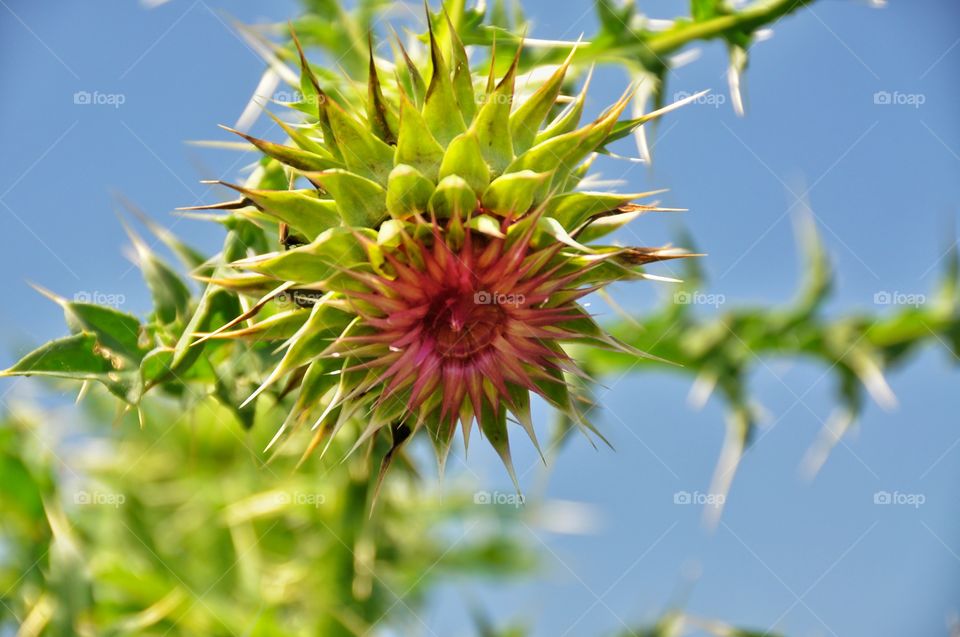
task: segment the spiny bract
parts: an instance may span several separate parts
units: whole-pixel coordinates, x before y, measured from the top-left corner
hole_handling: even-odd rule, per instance
[[[589,124],[580,126],[586,87],[561,110],[561,91],[570,58],[522,103],[514,103],[519,52],[502,78],[494,80],[495,52],[486,77],[472,75],[464,46],[447,20],[441,38],[429,28],[429,72],[422,74],[399,41],[396,65],[378,59],[371,48],[365,118],[352,113],[322,88],[299,46],[303,100],[297,106],[309,120],[296,128],[279,120],[292,145],[281,145],[242,135],[283,167],[290,191],[235,187],[243,196],[239,201],[217,205],[249,218],[280,222],[286,249],[233,262],[242,274],[211,279],[212,283],[240,291],[269,290],[249,311],[205,338],[250,338],[282,342],[283,358],[250,399],[283,378],[300,390],[295,405],[279,432],[310,421],[317,430],[310,450],[329,440],[349,419],[359,419],[365,428],[356,446],[385,428],[392,436],[394,450],[420,428],[429,432],[442,466],[459,421],[466,441],[474,421],[512,473],[507,422],[515,419],[536,443],[530,412],[531,391],[587,428],[586,403],[568,384],[580,372],[563,346],[576,343],[621,348],[580,306],[577,300],[615,280],[644,277],[642,264],[685,255],[676,249],[585,245],[655,207],[630,203],[643,195],[575,191],[596,152],[660,113],[621,122],[629,93]]]

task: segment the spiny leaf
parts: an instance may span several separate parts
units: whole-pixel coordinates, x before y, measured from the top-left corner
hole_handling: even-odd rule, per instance
[[[476,109],[476,104],[473,87],[472,75],[466,51],[448,12],[444,6],[443,11],[449,35],[451,54],[451,62],[453,66],[453,87],[455,96],[465,121],[469,122],[473,119]]]
[[[291,35],[298,52],[301,68],[301,89],[304,95],[315,101],[318,120],[325,142],[329,147],[333,156],[338,159],[342,159],[342,155],[335,138],[330,122],[328,112],[328,103],[330,99],[322,89],[306,57],[300,42],[295,32],[291,30]],[[322,168],[313,170],[322,170]]]
[[[33,286],[36,290],[59,305],[64,311],[66,322],[72,333],[92,333],[96,335],[99,343],[105,348],[134,362],[139,362],[145,352],[140,342],[141,334],[141,326],[138,318],[111,307],[83,302],[72,302],[41,287]]]
[[[376,65],[374,53],[372,35],[368,39],[369,51],[368,87],[367,106],[367,117],[375,134],[387,144],[396,144],[398,126],[397,117],[391,106],[384,98]]]
[[[533,144],[539,144],[548,139],[575,130],[579,124],[583,111],[593,72],[591,68],[577,97],[547,126],[541,131],[536,134]]]
[[[428,19],[428,23],[432,69],[431,80],[427,90],[422,112],[423,117],[435,137],[440,144],[446,145],[457,135],[465,130],[464,119],[457,102],[450,76],[440,48]]]
[[[518,216],[525,213],[532,208],[539,189],[548,179],[550,173],[539,173],[528,170],[524,170],[503,175],[492,181],[483,194],[481,200],[483,207],[503,215],[511,215]]]
[[[508,171],[516,171],[525,169],[543,172],[549,171],[554,172],[553,184],[561,189],[583,159],[601,145],[615,125],[619,117],[629,102],[628,94],[602,114],[597,120],[574,131],[551,138],[535,146],[512,162]]]
[[[476,134],[471,130],[456,137],[449,145],[444,155],[439,171],[440,180],[450,175],[456,175],[464,179],[476,193],[482,193],[490,183],[490,172],[484,160]]]
[[[353,227],[375,227],[386,215],[386,190],[378,183],[361,176],[345,170],[328,170],[330,171],[305,173],[310,180],[332,194],[344,223]],[[384,175],[384,184],[387,180]]]
[[[317,303],[313,307],[307,320],[289,341],[290,345],[280,362],[261,385],[241,406],[247,405],[275,381],[294,369],[309,362],[323,352],[329,345],[331,339],[336,337],[352,319],[353,315],[324,303]]]
[[[137,264],[140,268],[153,297],[156,317],[163,323],[169,324],[186,317],[191,297],[191,292],[188,286],[174,270],[152,252],[145,242],[130,227],[123,223],[125,229],[135,248],[137,259]]]
[[[579,191],[562,194],[551,198],[546,205],[546,214],[558,220],[567,230],[572,232],[592,217],[606,213],[612,213],[632,201],[664,192],[663,190],[640,193],[621,194]]]
[[[270,119],[281,128],[298,148],[332,159],[333,157],[329,150],[323,145],[322,141],[318,141],[312,138],[304,131],[309,129],[309,127],[303,126],[294,126],[284,121],[268,110],[264,110]]]
[[[393,148],[368,130],[365,126],[330,99],[327,103],[327,113],[333,134],[345,165],[352,172],[382,184],[386,184],[386,179],[393,164]]]
[[[395,164],[407,164],[413,167],[430,179],[436,179],[438,170],[444,155],[444,150],[434,137],[423,116],[414,106],[405,95],[401,94],[400,99],[400,114],[399,133],[394,160]]]
[[[309,171],[317,171],[340,167],[344,164],[331,158],[298,148],[283,145],[256,138],[226,126],[220,125],[223,129],[238,135],[248,141],[266,155],[284,164],[300,170]]]
[[[435,189],[434,182],[428,179],[415,168],[406,164],[399,164],[393,169],[388,180],[386,199],[386,207],[392,217],[396,219],[404,219],[417,214],[421,214],[427,210],[430,199]]]
[[[495,411],[488,403],[484,402],[482,413],[477,416],[481,431],[491,445],[498,453],[513,482],[518,493],[521,491],[513,465],[510,450],[506,419],[506,410],[503,405]]]
[[[367,262],[367,255],[353,230],[346,228],[333,228],[321,234],[311,244],[280,253],[271,253],[234,262],[235,267],[270,275],[278,279],[308,284],[326,281],[341,271]],[[375,240],[375,233],[368,231],[371,236],[371,240]]]
[[[519,56],[518,52],[506,74],[493,91],[487,96],[471,126],[471,131],[475,133],[480,144],[482,155],[495,175],[500,175],[514,158],[514,150],[510,132],[509,122],[513,98],[517,63]]]
[[[28,376],[33,375],[58,377],[79,380],[106,380],[108,374],[117,371],[111,359],[99,346],[96,336],[91,333],[83,332],[72,336],[51,341],[29,353],[8,369],[0,372],[0,376]]]
[[[521,154],[531,147],[542,123],[551,109],[555,105],[561,89],[565,75],[576,49],[574,48],[564,62],[551,76],[548,80],[537,89],[531,97],[523,102],[510,116],[510,132],[512,139],[515,153]]]
[[[341,218],[336,202],[330,199],[320,199],[315,190],[254,190],[223,182],[218,182],[241,193],[259,209],[280,221],[287,224],[301,235],[311,240],[327,229],[341,224]]]
[[[676,101],[668,105],[638,117],[616,123],[605,137],[597,146],[604,147],[612,142],[627,136],[639,127],[685,105],[695,101],[710,91],[704,90]]]
[[[467,223],[466,226],[473,230],[494,238],[506,238],[501,229],[499,221],[490,215],[481,214],[472,216]]]
[[[477,203],[477,196],[475,190],[463,179],[457,175],[450,175],[442,180],[437,186],[436,190],[430,200],[430,211],[439,219],[451,218],[460,219],[465,219],[475,210]]]
[[[419,71],[401,42],[399,36],[394,32],[391,44],[394,51],[395,67],[399,85],[404,93],[408,95],[418,109],[423,106],[426,92],[426,85]],[[402,56],[402,64],[398,61]]]
[[[309,316],[309,312],[301,309],[291,309],[270,316],[251,325],[239,329],[223,331],[210,336],[215,339],[245,339],[253,342],[285,340],[294,336]],[[200,333],[195,336],[206,336],[207,334]]]

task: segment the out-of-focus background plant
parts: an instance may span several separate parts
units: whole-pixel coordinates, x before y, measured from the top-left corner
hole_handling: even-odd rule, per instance
[[[0,584],[4,591],[0,633],[22,635],[356,635],[382,625],[415,632],[426,590],[445,577],[518,574],[532,567],[532,556],[523,549],[510,525],[516,508],[476,507],[472,495],[455,486],[441,495],[430,481],[420,481],[410,466],[402,468],[381,495],[378,507],[370,514],[371,458],[358,455],[341,464],[344,448],[333,449],[330,460],[294,469],[299,455],[282,454],[267,465],[262,450],[270,436],[268,426],[253,427],[248,434],[227,410],[210,400],[197,405],[184,419],[173,405],[154,402],[146,406],[143,430],[130,418],[113,424],[113,403],[103,395],[90,396],[88,414],[44,412],[28,406],[16,406],[0,428],[0,473],[4,486]],[[264,414],[264,426],[277,414]]]
[[[111,415],[112,398],[92,389],[87,416],[26,406],[12,410],[0,431],[4,491],[0,529],[1,635],[347,634],[433,634],[421,617],[436,583],[446,577],[502,577],[531,572],[544,548],[529,542],[530,527],[569,531],[574,515],[561,503],[539,502],[532,488],[523,508],[499,492],[503,506],[475,506],[489,495],[453,481],[439,493],[430,464],[415,456],[402,458],[396,478],[387,482],[371,515],[368,506],[382,449],[341,462],[345,448],[296,468],[301,445],[284,446],[272,462],[264,451],[285,411],[281,406],[238,409],[266,367],[267,351],[252,356],[216,355],[184,377],[159,379],[189,401],[145,400],[137,410]],[[586,388],[602,396],[604,381],[632,371],[687,374],[695,381],[695,398],[703,403],[714,389],[727,407],[727,439],[707,494],[721,503],[704,507],[707,520],[717,525],[738,461],[764,418],[749,381],[777,358],[814,360],[835,383],[837,409],[806,456],[805,471],[814,475],[864,408],[867,394],[885,406],[894,402],[885,377],[925,345],[960,350],[956,257],[950,249],[939,262],[944,274],[938,288],[904,310],[840,315],[826,311],[835,277],[815,226],[807,219],[799,232],[807,256],[795,302],[707,313],[699,311],[712,293],[699,266],[675,271],[686,282],[670,288],[666,303],[654,308],[621,308],[609,298],[615,319],[607,322],[622,340],[680,366],[593,350],[578,350],[577,356],[602,386]],[[689,17],[668,21],[648,20],[632,5],[599,2],[596,33],[586,33],[574,57],[581,82],[593,63],[626,70],[641,86],[637,109],[665,102],[672,68],[690,60],[689,47],[717,39],[730,57],[725,79],[733,108],[743,112],[742,77],[751,45],[781,18],[815,3],[784,0],[734,4],[692,1]],[[326,77],[347,101],[366,76],[366,34],[389,16],[400,23],[416,20],[408,6],[363,1],[354,9],[323,1],[306,3],[307,14],[292,21],[304,44],[324,50]],[[158,309],[184,329],[200,302],[220,308],[206,316],[223,321],[236,301],[225,297],[203,301],[148,246],[166,243],[189,270],[207,259],[153,226],[154,234],[134,241]],[[268,65],[257,92],[240,118],[239,128],[252,127],[261,110],[262,96],[299,88],[287,25],[253,26],[230,25]],[[517,7],[498,2],[482,11],[446,5],[465,43],[482,49],[495,43],[506,66],[526,22]],[[685,634],[753,635],[670,609],[658,624],[621,633],[657,636]],[[532,72],[567,57],[576,40],[533,40],[521,56],[521,71]],[[506,618],[479,611],[473,623],[482,635],[522,635],[527,627],[503,628]],[[650,160],[657,133],[619,142],[611,150]],[[224,250],[242,250],[265,239],[253,227],[233,226]],[[223,377],[228,369],[234,376],[207,396],[190,390],[190,381]],[[547,452],[550,459],[561,453],[569,425],[560,421]],[[130,384],[119,380],[113,394],[129,399]],[[598,634],[584,623],[569,634]],[[709,237],[694,237],[701,248],[712,252]]]

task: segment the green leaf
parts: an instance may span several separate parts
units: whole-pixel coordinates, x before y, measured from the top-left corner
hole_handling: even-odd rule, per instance
[[[386,207],[392,217],[396,219],[404,219],[416,214],[421,214],[427,211],[430,198],[433,194],[435,189],[434,183],[413,167],[405,164],[399,164],[391,173],[388,181],[386,199]]]
[[[592,217],[606,213],[614,213],[619,208],[632,201],[664,192],[661,190],[642,193],[622,194],[580,191],[567,193],[553,197],[547,202],[545,213],[559,221],[568,231],[572,232]]]
[[[331,199],[321,199],[314,190],[307,189],[299,190],[252,190],[237,186],[224,184],[240,192],[263,212],[286,224],[300,235],[311,240],[327,229],[340,225],[341,217],[336,202]]]
[[[141,326],[137,318],[110,307],[84,303],[72,302],[64,306],[66,321],[72,333],[93,332],[102,346],[133,361],[139,362],[144,353],[139,343]]]
[[[303,325],[289,340],[290,344],[280,362],[254,393],[241,406],[247,405],[277,380],[289,372],[315,359],[328,348],[332,340],[343,333],[345,327],[356,318],[354,314],[336,308],[326,303],[318,302],[311,309],[309,317]]]
[[[515,58],[508,71],[493,92],[485,96],[485,100],[471,126],[471,131],[476,134],[483,157],[495,175],[501,175],[514,158],[514,152],[509,123],[514,91],[517,58]]]
[[[47,343],[26,355],[12,367],[0,373],[0,376],[27,376],[34,375],[67,378],[78,380],[104,380],[109,373],[117,371],[109,356],[99,347],[96,336],[91,333],[82,333],[72,336],[54,340]]]
[[[691,16],[694,21],[703,21],[724,13],[723,8],[724,3],[723,0],[691,0]]]
[[[398,125],[397,116],[392,106],[385,100],[382,90],[376,65],[371,34],[369,41],[367,118],[375,134],[387,144],[396,144]]]
[[[331,100],[328,104],[327,110],[331,128],[345,165],[350,172],[375,181],[384,185],[393,164],[394,149],[375,135],[364,125]]]
[[[613,142],[629,135],[636,129],[646,123],[657,119],[662,116],[687,104],[695,101],[710,91],[704,90],[686,97],[656,110],[638,117],[627,120],[616,122],[594,148],[601,148]]]
[[[423,117],[439,144],[447,144],[457,135],[465,130],[464,120],[455,95],[449,72],[445,63],[438,43],[430,25],[429,32],[432,73],[422,110]]]
[[[574,153],[584,142],[585,134],[584,129],[558,136],[545,141],[533,147],[515,159],[507,168],[507,173],[516,172],[523,170],[531,170],[541,172],[549,172],[555,170],[562,165],[568,165],[567,157]]]
[[[546,82],[542,85],[509,116],[510,132],[515,153],[521,154],[531,147],[543,121],[555,104],[560,93],[565,75],[576,49],[573,49],[567,59],[551,76]]]
[[[310,411],[318,407],[326,394],[339,384],[340,380],[339,372],[343,365],[343,361],[333,358],[319,358],[312,361],[308,364],[304,377],[300,384],[297,398],[288,418],[273,440],[277,440],[289,423],[298,418],[305,418]]]
[[[633,3],[626,3],[622,5],[616,0],[598,0],[595,5],[602,32],[612,35],[618,40],[629,34],[631,21],[635,10]]]
[[[435,180],[437,176],[437,172],[444,157],[444,150],[435,139],[422,115],[402,93],[400,99],[400,118],[398,139],[394,159],[396,165],[407,164],[413,167],[430,179]]]
[[[124,224],[125,229],[134,246],[137,256],[138,264],[152,295],[154,303],[154,313],[161,323],[169,324],[186,317],[191,299],[191,292],[189,288],[179,275],[153,252],[142,239],[130,228]]]
[[[423,105],[426,92],[426,85],[419,71],[398,37],[390,42],[394,50],[395,67],[398,80],[403,90],[402,94],[409,95],[414,104],[419,108]],[[398,59],[402,57],[402,64]]]
[[[220,126],[226,130],[236,134],[245,139],[266,155],[284,164],[303,171],[320,171],[335,168],[340,168],[344,165],[331,157],[317,154],[317,153],[256,138],[225,126]]]
[[[265,112],[275,124],[281,128],[298,148],[332,160],[333,156],[322,141],[318,141],[310,137],[306,131],[311,129],[304,127],[295,127],[279,118],[267,109]]]
[[[444,155],[439,171],[439,178],[442,179],[450,175],[456,175],[464,179],[478,195],[484,191],[490,182],[490,172],[484,160],[476,133],[469,131],[456,137],[449,145]]]
[[[501,224],[497,219],[489,215],[482,214],[473,216],[469,220],[466,225],[471,229],[495,238],[505,238],[506,235],[501,231]]]
[[[533,205],[541,188],[547,180],[549,173],[539,173],[528,170],[524,170],[515,173],[511,173],[500,176],[493,181],[483,194],[481,199],[483,208],[505,216],[510,215],[517,217],[529,211]]]
[[[141,267],[146,282],[152,293],[155,311],[161,321],[168,324],[187,316],[191,293],[186,284],[177,273],[164,262],[154,257],[141,260]]]
[[[76,301],[71,302],[39,286],[33,286],[36,290],[59,305],[64,310],[65,320],[71,332],[75,334],[85,332],[94,333],[103,347],[132,361],[137,362],[142,358],[144,351],[140,344],[141,324],[136,317],[111,307]]]
[[[615,231],[628,224],[645,212],[641,209],[637,209],[610,215],[598,217],[592,220],[580,231],[576,235],[577,239],[580,243],[587,244]]]
[[[466,50],[448,13],[444,9],[444,14],[446,19],[447,31],[450,40],[451,60],[453,67],[453,87],[455,96],[465,121],[469,122],[473,119],[476,108],[476,104],[473,87],[471,70]]]
[[[403,242],[403,234],[406,229],[407,222],[397,219],[389,219],[382,224],[378,230],[377,237],[377,244],[382,247],[392,249],[397,247]]]
[[[177,376],[185,374],[198,359],[209,343],[193,344],[194,334],[201,332],[209,332],[223,325],[242,312],[238,297],[228,290],[209,284],[202,293],[192,316],[183,331],[176,345],[172,361],[171,374]],[[235,252],[230,248],[236,233],[230,232],[224,252],[224,256],[231,256]],[[215,274],[221,274],[224,267],[220,266]]]
[[[218,339],[241,339],[254,342],[285,340],[293,336],[302,326],[309,315],[308,311],[298,308],[288,310],[271,315],[248,326],[220,332],[212,337]],[[300,293],[288,291],[281,295],[284,304],[293,303]]]
[[[361,228],[374,227],[387,216],[386,199],[386,191],[380,184],[348,171],[340,170],[333,170],[317,173],[307,173],[306,176],[313,182],[328,191],[333,197],[344,223],[349,226]]]
[[[141,379],[146,387],[153,383],[166,377],[170,369],[174,354],[174,349],[159,347],[148,353],[143,359],[140,365],[140,371]]]
[[[430,200],[430,208],[437,218],[443,219],[448,218],[465,219],[477,208],[477,195],[468,183],[458,175],[450,175],[442,180],[438,185],[436,190]]]
[[[559,113],[553,121],[542,130],[536,134],[533,145],[539,144],[546,140],[575,130],[579,124],[583,112],[587,94],[592,76],[592,69],[584,81],[582,88],[575,100]]]
[[[321,234],[311,244],[280,253],[272,253],[234,262],[233,266],[272,276],[278,279],[306,284],[324,282],[346,269],[369,263],[366,251],[354,231],[347,228],[333,228]],[[374,242],[376,235],[373,231],[365,231]]]
[[[321,88],[317,79],[307,60],[300,42],[295,32],[292,32],[292,37],[298,53],[301,67],[301,75],[300,82],[301,90],[306,99],[316,105],[316,112],[326,145],[331,149],[332,155],[338,159],[342,159],[342,155],[337,145],[334,133],[331,127],[328,113],[330,98]],[[324,170],[324,167],[317,170]]]
[[[482,412],[477,418],[482,432],[492,447],[496,450],[509,474],[518,492],[520,491],[519,483],[513,465],[510,450],[506,419],[507,411],[504,405],[500,405],[495,414],[489,402],[484,401]]]
[[[582,161],[604,143],[630,100],[628,94],[608,109],[596,120],[574,131],[553,137],[534,146],[511,163],[507,170],[511,172],[523,169],[544,172],[554,172],[553,184],[563,186]]]

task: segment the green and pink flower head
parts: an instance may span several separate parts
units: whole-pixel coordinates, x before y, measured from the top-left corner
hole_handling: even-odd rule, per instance
[[[591,430],[586,414],[591,405],[571,389],[581,372],[567,350],[572,344],[625,349],[600,328],[579,302],[584,296],[618,280],[644,278],[644,264],[686,255],[680,249],[609,246],[596,241],[653,207],[632,203],[653,193],[619,194],[578,190],[595,154],[663,111],[634,119],[620,120],[632,96],[628,93],[591,122],[581,125],[587,86],[571,100],[560,95],[573,54],[524,100],[515,100],[519,50],[503,76],[495,79],[495,51],[482,75],[471,71],[465,49],[449,21],[432,16],[428,39],[429,65],[424,73],[398,41],[395,65],[371,55],[365,107],[359,113],[325,91],[300,48],[303,125],[280,123],[290,138],[286,146],[243,135],[281,169],[290,190],[232,186],[243,195],[233,214],[282,227],[286,240],[279,250],[232,262],[236,274],[214,277],[210,283],[243,292],[268,291],[248,311],[205,338],[251,338],[277,341],[283,357],[250,399],[282,382],[298,391],[297,399],[280,432],[307,424],[316,430],[310,450],[322,446],[351,422],[361,424],[356,446],[384,432],[396,448],[422,429],[434,443],[442,465],[459,424],[466,442],[475,423],[512,472],[507,431],[516,423],[537,443],[529,408],[532,393]]]

